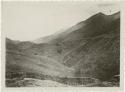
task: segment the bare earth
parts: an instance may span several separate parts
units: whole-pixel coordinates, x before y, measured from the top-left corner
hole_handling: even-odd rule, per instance
[[[54,81],[48,80],[42,80],[30,78],[23,78],[25,79],[17,82],[20,87],[38,87],[36,86],[41,87],[60,87],[58,86],[62,87],[66,87],[68,86]]]

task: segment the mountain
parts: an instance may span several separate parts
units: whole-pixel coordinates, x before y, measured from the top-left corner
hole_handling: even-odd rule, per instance
[[[6,71],[7,73],[12,72],[30,72],[32,71],[34,73],[38,73],[42,74],[40,73],[47,75],[62,76],[66,76],[67,74],[65,73],[68,73],[69,76],[71,74],[68,72],[72,72],[73,69],[67,67],[61,64],[55,60],[51,58],[45,56],[41,56],[36,54],[37,52],[36,50],[35,54],[30,53],[26,52],[28,50],[26,50],[27,48],[24,49],[24,42],[21,42],[17,44],[14,44],[14,41],[11,40],[7,38],[6,41],[7,42],[6,45],[7,46],[6,55],[7,60],[6,61]],[[33,44],[29,46],[29,43],[31,42],[27,42],[26,44],[25,42],[25,47],[29,47],[33,45]]]
[[[37,74],[41,74],[53,76],[68,77],[90,77],[99,79],[103,81],[109,80],[112,76],[121,74],[120,73],[120,21],[120,12],[119,12],[112,15],[106,15],[102,13],[99,13],[94,15],[88,19],[84,21],[82,21],[68,29],[62,32],[38,39],[31,42],[20,42],[15,44],[14,41],[7,38],[6,43],[6,67],[7,73],[12,72],[17,72],[21,71],[26,72],[32,72]]]

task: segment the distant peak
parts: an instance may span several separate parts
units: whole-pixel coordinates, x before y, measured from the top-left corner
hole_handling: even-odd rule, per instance
[[[100,12],[94,15],[98,17],[102,17],[106,16],[104,13]]]
[[[94,15],[104,16],[113,15],[120,15],[120,11],[110,14],[108,14],[100,12]]]
[[[90,17],[88,20],[96,20],[99,19],[97,20],[102,19],[106,16],[104,13],[100,12]]]
[[[6,40],[10,40],[11,42],[11,39],[7,37],[6,36]]]
[[[105,13],[103,14],[108,16],[109,14],[109,16],[112,15],[120,15],[120,11],[112,13]]]
[[[114,15],[112,16],[116,15],[120,15],[120,11],[118,12],[117,12],[111,15]]]
[[[96,14],[98,15],[106,15],[104,13],[100,12],[98,13]]]
[[[120,18],[120,12],[121,11],[117,12],[111,15],[114,19],[116,19]]]

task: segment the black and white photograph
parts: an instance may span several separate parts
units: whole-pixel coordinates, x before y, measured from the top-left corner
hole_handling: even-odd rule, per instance
[[[11,2],[7,1],[3,1],[1,5],[2,9],[2,30],[5,35],[5,88],[40,87],[84,87],[82,88],[91,87],[120,87],[120,52],[120,24],[121,26],[120,18],[121,12],[119,3],[100,3],[70,2],[49,2],[43,1],[39,2],[31,1],[15,1]]]

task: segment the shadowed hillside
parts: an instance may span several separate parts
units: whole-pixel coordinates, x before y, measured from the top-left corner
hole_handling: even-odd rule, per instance
[[[114,75],[119,75],[120,73],[120,20],[120,12],[119,12],[112,15],[107,15],[100,13],[97,14],[84,21],[81,22],[62,32],[48,36],[43,38],[39,38],[39,39],[32,42],[16,42],[7,38],[6,41],[6,71],[7,73],[14,72],[31,72],[38,74],[42,74],[52,76],[66,77],[70,78],[75,77],[89,77],[98,79],[102,81],[107,81],[111,79]]]

